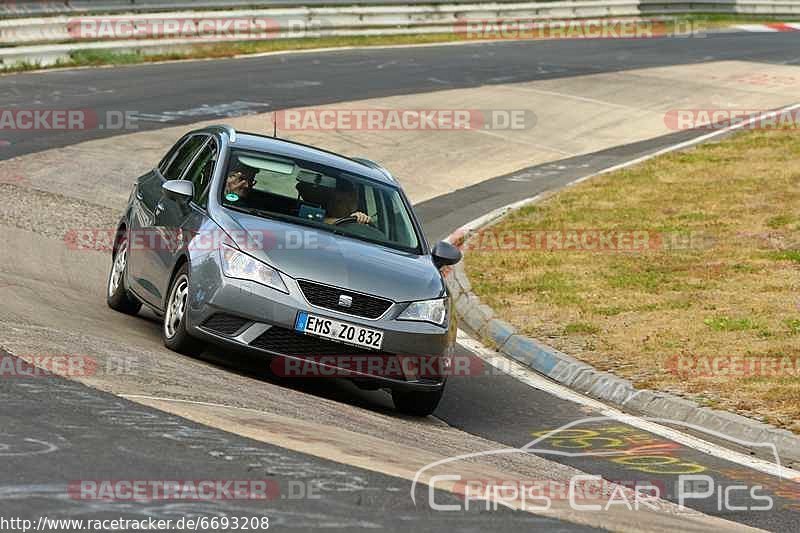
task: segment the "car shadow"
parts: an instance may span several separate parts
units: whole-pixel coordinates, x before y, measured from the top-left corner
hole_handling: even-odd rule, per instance
[[[208,345],[207,349],[198,354],[186,355],[173,352],[178,356],[189,357],[203,361],[221,370],[234,373],[240,376],[254,379],[280,387],[343,403],[399,418],[412,418],[418,421],[424,421],[423,418],[406,416],[396,411],[390,395],[384,390],[365,390],[358,387],[350,380],[342,378],[320,377],[306,378],[277,376],[270,367],[272,359],[266,355],[254,354],[239,350],[227,350],[218,346]],[[154,333],[160,335],[161,318],[144,307],[136,317],[159,326]]]

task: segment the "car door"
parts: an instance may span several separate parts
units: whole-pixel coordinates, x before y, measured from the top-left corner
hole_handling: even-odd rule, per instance
[[[210,136],[206,134],[195,134],[183,138],[170,151],[158,167],[140,181],[137,186],[135,206],[130,220],[129,251],[129,280],[135,293],[149,304],[160,309],[163,299],[164,282],[160,279],[170,274],[163,274],[164,267],[160,258],[159,249],[165,246],[165,239],[170,237],[163,232],[163,216],[168,204],[162,186],[166,181],[181,178]]]
[[[155,230],[165,236],[165,245],[156,250],[156,267],[160,272],[155,283],[160,294],[166,296],[171,274],[180,255],[199,231],[208,231],[208,225],[203,226],[207,216],[206,212],[208,191],[220,150],[218,143],[213,137],[209,137],[184,171],[180,179],[192,181],[195,194],[190,202],[183,202],[170,199],[165,196],[160,199],[161,208],[156,207],[159,212],[154,221]]]

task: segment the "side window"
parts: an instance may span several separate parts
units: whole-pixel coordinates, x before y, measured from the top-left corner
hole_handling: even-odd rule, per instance
[[[166,168],[173,158],[175,154],[178,150],[185,142],[187,138],[184,137],[175,144],[170,149],[167,153],[158,164],[158,168],[162,175],[166,172]]]
[[[212,177],[215,164],[218,158],[218,146],[216,140],[212,138],[202,149],[192,163],[184,178],[193,182],[194,190],[194,202],[198,205],[205,208],[207,203],[209,185]]]
[[[209,136],[203,135],[196,135],[189,138],[177,151],[175,156],[162,173],[167,180],[175,180],[180,179],[185,169],[191,162],[194,156]]]

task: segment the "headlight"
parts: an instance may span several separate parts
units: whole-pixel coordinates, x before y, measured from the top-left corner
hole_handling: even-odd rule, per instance
[[[447,298],[440,298],[431,300],[412,302],[398,317],[399,320],[404,320],[430,322],[440,326],[444,324],[447,312]]]
[[[289,292],[278,271],[255,259],[228,246],[221,246],[221,256],[223,272],[225,276],[233,278],[253,281],[288,294]]]

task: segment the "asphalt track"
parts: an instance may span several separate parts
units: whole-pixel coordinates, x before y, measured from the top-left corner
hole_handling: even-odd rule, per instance
[[[560,78],[649,67],[733,60],[791,64],[800,62],[797,37],[793,34],[738,33],[734,34],[711,34],[703,38],[574,40],[480,43],[452,46],[374,49],[276,55],[230,61],[220,60],[181,62],[119,68],[82,69],[0,76],[0,107],[14,109],[92,109],[100,116],[108,111],[131,110],[143,115],[158,115],[168,110],[173,113],[169,122],[138,121],[141,131],[225,116],[226,111],[202,114],[201,108],[239,101],[270,104],[269,110],[456,88]],[[124,132],[92,128],[72,131],[2,132],[8,145],[0,148],[0,157],[13,157]],[[181,114],[180,110],[192,110],[191,114]]]
[[[27,380],[0,380],[0,398],[4,407],[0,415],[0,456],[3,460],[3,481],[0,487],[0,516],[37,521],[43,516],[54,519],[169,519],[235,516],[260,519],[268,516],[270,528],[281,529],[348,531],[379,528],[385,531],[448,531],[454,528],[465,531],[485,531],[488,527],[519,528],[544,528],[555,531],[582,531],[588,528],[500,508],[495,514],[480,513],[478,508],[462,513],[443,513],[427,508],[428,488],[420,485],[415,491],[421,506],[415,507],[409,497],[411,482],[301,454],[192,423],[175,416],[143,407],[66,379],[52,376]],[[90,471],[93,480],[269,480],[268,500],[176,501],[109,501],[81,498],[79,489],[69,489],[71,481],[85,480]],[[437,504],[459,503],[455,494],[437,491],[434,497]]]
[[[0,106],[26,108],[37,106],[107,110],[130,109],[154,115],[170,110],[195,108],[236,99],[260,102],[268,92],[271,109],[328,103],[369,97],[546,78],[557,78],[642,67],[730,59],[783,63],[798,62],[799,38],[786,34],[723,34],[701,39],[571,41],[515,43],[335,52],[262,57],[232,61],[209,61],[114,69],[76,70],[0,77]],[[65,389],[82,386],[54,378],[45,385],[37,381],[36,402],[25,401],[25,386],[4,384],[3,435],[50,435],[40,440],[69,442],[74,454],[57,454],[57,465],[52,458],[38,457],[29,462],[3,462],[5,493],[24,495],[13,499],[3,498],[3,511],[11,501],[15,514],[31,515],[45,507],[32,494],[45,498],[54,475],[65,482],[80,474],[84,465],[107,465],[96,470],[120,479],[135,473],[141,477],[190,476],[194,466],[208,459],[201,453],[192,459],[185,448],[167,445],[139,432],[123,436],[113,424],[97,423],[93,415],[68,402]],[[532,433],[554,428],[594,414],[572,403],[559,400],[503,374],[451,379],[444,400],[434,416],[452,426],[506,445],[521,446],[532,440]],[[438,237],[496,207],[564,185],[575,178],[691,137],[696,132],[686,132],[541,166],[491,180],[416,205],[430,236]],[[336,464],[324,466],[371,478],[369,486],[388,489],[354,512],[354,501],[337,494],[331,520],[345,529],[353,517],[379,521],[383,527],[405,529],[384,513],[372,512],[382,506],[408,513],[407,485],[400,481]],[[66,133],[16,132],[6,136],[3,158],[22,155],[116,133],[99,129]],[[797,501],[776,496],[778,505],[769,512],[727,511],[716,509],[714,500],[697,506],[698,510],[764,529],[787,531],[796,526],[797,511],[787,507]],[[545,455],[550,459],[572,464],[587,472],[622,481],[644,479],[671,485],[676,472],[663,473],[650,466],[648,471],[586,457],[566,458]],[[723,486],[751,478],[755,473],[677,445],[670,450],[689,471],[703,471]],[[389,408],[388,398],[380,393],[330,391],[316,385],[302,388],[304,392],[376,409]],[[617,424],[594,424],[590,427],[600,438],[621,440],[632,446],[669,444]],[[438,524],[436,513],[428,513],[417,527],[468,529],[483,523],[479,517]],[[176,116],[169,123],[141,122],[140,129],[195,122],[213,116]],[[289,527],[297,507],[305,514],[315,512],[303,503],[294,508],[289,501],[274,516],[286,516]],[[87,389],[81,393],[111,406],[122,401]],[[311,68],[323,85],[297,86]],[[538,518],[507,513],[488,520],[528,521]],[[229,464],[213,472],[230,479],[238,470]],[[321,508],[318,523],[296,521],[304,527],[319,526],[325,519]],[[248,443],[258,449],[290,454],[287,450],[271,450],[262,443]],[[375,67],[386,64],[380,75],[375,75]],[[126,445],[108,446],[110,438]],[[318,466],[324,460],[303,458]],[[401,488],[396,498],[389,489]],[[241,438],[219,432],[234,441]]]

